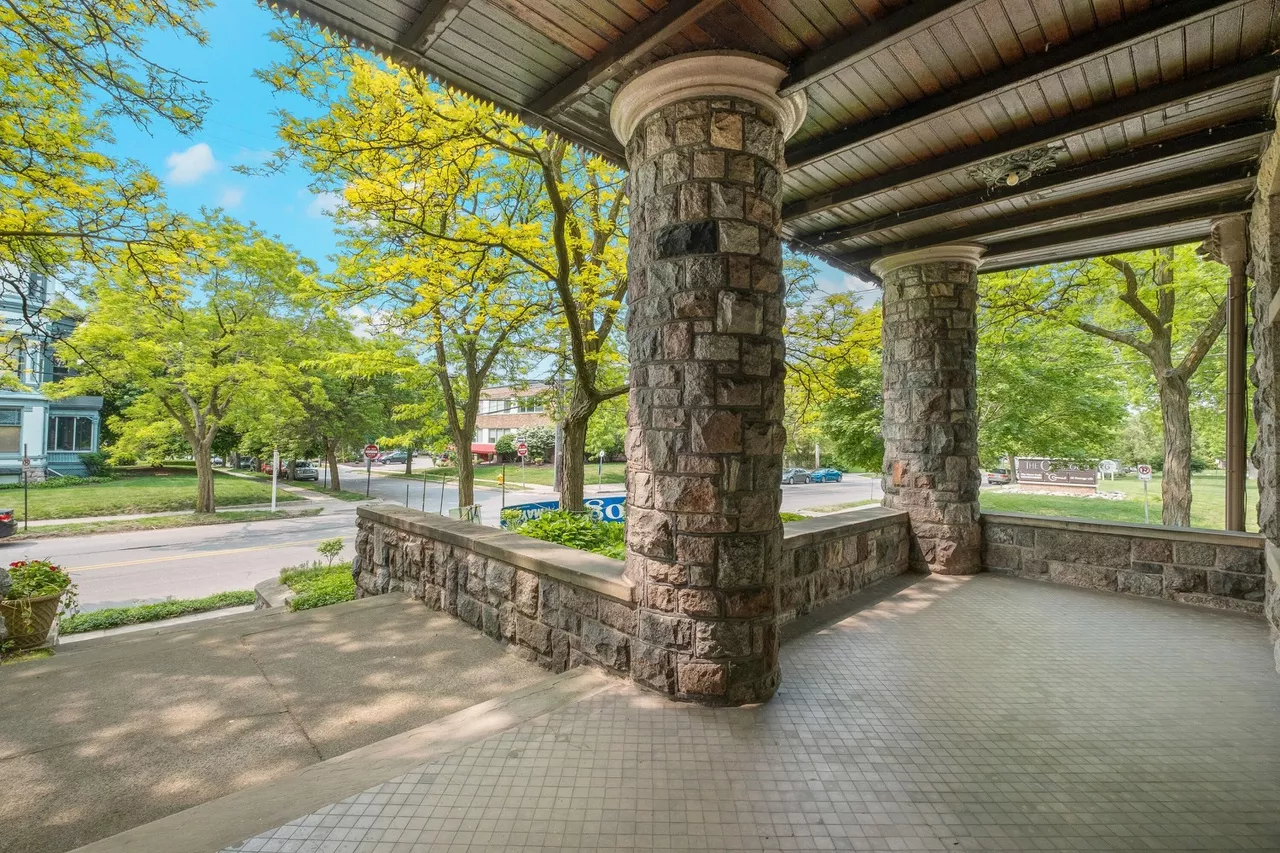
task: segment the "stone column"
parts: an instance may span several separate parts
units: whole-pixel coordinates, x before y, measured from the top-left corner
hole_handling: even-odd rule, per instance
[[[1259,529],[1266,538],[1265,555],[1265,590],[1264,611],[1269,622],[1277,672],[1280,672],[1280,321],[1280,161],[1280,133],[1276,133],[1261,159],[1257,181],[1257,191],[1250,217],[1250,250],[1249,273],[1254,282],[1252,297],[1253,326],[1251,332],[1253,355],[1250,377],[1254,386],[1253,407],[1257,430],[1251,459],[1256,467],[1259,497],[1257,511]]]
[[[632,364],[627,444],[627,573],[640,590],[636,638],[632,646],[631,675],[639,683],[679,698],[714,704],[740,704],[768,700],[779,682],[777,625],[783,425],[783,288],[779,234],[782,145],[803,118],[803,99],[782,99],[775,93],[786,72],[780,65],[742,54],[700,53],[673,58],[644,71],[620,90],[612,105],[612,129],[625,144],[631,173],[628,337]]]
[[[978,492],[980,475],[977,451],[976,382],[976,285],[981,246],[951,245],[908,252],[880,259],[871,268],[884,284],[883,310],[884,456],[883,472],[884,506],[907,510],[911,520],[911,563],[914,568],[945,574],[969,574],[981,571]]]

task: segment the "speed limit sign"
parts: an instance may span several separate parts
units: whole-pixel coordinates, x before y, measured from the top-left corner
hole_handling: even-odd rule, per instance
[[[1140,480],[1145,481],[1151,481],[1153,470],[1151,465],[1143,464],[1136,467],[1137,469]]]

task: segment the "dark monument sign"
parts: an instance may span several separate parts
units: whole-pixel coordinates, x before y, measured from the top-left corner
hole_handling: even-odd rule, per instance
[[[1019,483],[1038,483],[1049,485],[1096,487],[1098,478],[1097,469],[1083,469],[1065,461],[1042,458],[1025,458],[1019,457],[1015,459],[1016,478]]]

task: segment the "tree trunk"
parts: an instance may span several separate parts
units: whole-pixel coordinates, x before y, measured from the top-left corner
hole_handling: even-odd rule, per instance
[[[591,413],[587,412],[585,416],[575,412],[564,420],[561,457],[556,463],[562,472],[562,489],[560,493],[560,508],[577,511],[583,510],[584,486],[584,469],[585,447],[588,421]]]
[[[414,452],[415,448],[411,446],[406,449],[406,460],[405,475],[412,475]]]
[[[457,452],[457,469],[458,477],[457,484],[458,504],[460,508],[474,504],[474,474],[472,456],[470,452]]]
[[[1167,526],[1189,527],[1191,503],[1190,472],[1192,437],[1189,409],[1189,390],[1187,381],[1172,371],[1167,371],[1164,376],[1158,377],[1158,388],[1164,434],[1164,463],[1162,485],[1162,523]]]
[[[211,448],[213,433],[211,432],[201,441],[192,442],[197,476],[197,489],[195,509],[195,513],[215,513],[214,476],[213,467],[211,461]]]
[[[325,440],[324,444],[326,461],[329,469],[330,479],[330,491],[337,492],[341,490],[338,463],[336,456],[336,450],[337,442]]]

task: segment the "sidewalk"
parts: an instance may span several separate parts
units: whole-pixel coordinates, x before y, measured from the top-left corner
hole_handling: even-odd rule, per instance
[[[188,515],[192,514],[192,510],[178,510],[161,512],[99,516],[86,516],[56,519],[43,519],[27,522],[31,528],[66,525],[71,524],[134,520],[150,518]],[[270,503],[217,507],[214,513],[267,510],[271,509]],[[335,506],[348,505],[355,506],[354,502],[343,501],[321,497],[306,498],[306,501],[326,503],[325,510],[331,505]],[[277,505],[277,511],[288,512],[291,503]],[[18,528],[16,532],[21,533],[23,521],[17,521]],[[298,509],[306,509],[300,505]]]

